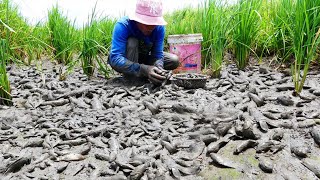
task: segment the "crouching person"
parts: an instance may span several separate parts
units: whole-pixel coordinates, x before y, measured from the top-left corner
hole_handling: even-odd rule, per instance
[[[167,24],[162,15],[162,0],[138,0],[136,6],[136,10],[134,14],[121,18],[115,25],[114,29],[110,54],[108,62],[113,69],[128,76],[145,77],[155,84],[160,84],[167,78],[163,75],[166,70],[175,70],[179,65],[179,60],[178,56],[163,51],[165,32],[165,25]]]

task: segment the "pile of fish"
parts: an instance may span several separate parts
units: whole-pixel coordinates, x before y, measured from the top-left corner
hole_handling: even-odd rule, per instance
[[[40,73],[33,67],[8,67],[15,107],[0,106],[0,179],[104,179],[108,180],[143,179],[205,179],[200,173],[209,167],[233,169],[243,174],[242,179],[255,179],[263,177],[281,179],[313,179],[320,178],[320,73],[312,72],[308,77],[302,93],[297,97],[292,94],[294,87],[290,76],[261,66],[253,66],[242,72],[233,65],[229,65],[223,70],[220,79],[209,79],[205,88],[195,89],[185,89],[169,83],[159,87],[153,85],[146,80],[117,77],[107,80],[100,78],[89,79],[78,69],[64,81],[59,81],[59,71],[53,66],[49,66]],[[253,157],[260,163],[252,165],[245,160],[237,161],[231,156],[241,157],[250,151],[254,151]],[[228,155],[224,152],[228,148]]]

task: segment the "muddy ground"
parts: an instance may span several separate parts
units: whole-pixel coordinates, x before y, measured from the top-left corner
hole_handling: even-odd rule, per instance
[[[221,78],[208,80],[205,88],[195,89],[187,89],[171,84],[161,87],[156,87],[146,81],[129,78],[115,77],[109,80],[98,78],[88,79],[79,68],[69,75],[65,81],[59,81],[59,68],[48,62],[43,65],[42,74],[35,66],[27,67],[8,67],[14,103],[13,107],[0,106],[0,179],[135,179],[286,179],[316,179],[320,177],[320,109],[320,73],[316,71],[310,72],[301,95],[297,96],[291,95],[294,89],[290,74],[277,72],[263,66],[252,66],[241,72],[233,64],[224,67]]]

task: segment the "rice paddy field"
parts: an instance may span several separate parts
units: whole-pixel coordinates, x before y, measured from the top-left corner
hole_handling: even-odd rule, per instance
[[[226,5],[217,0],[209,0],[195,8],[187,8],[164,15],[168,24],[166,28],[165,51],[169,50],[167,39],[168,35],[201,33],[203,37],[201,55],[202,73],[210,77],[203,88],[187,89],[168,82],[160,87],[142,79],[123,77],[111,69],[107,62],[112,36],[113,27],[117,20],[98,16],[94,8],[88,16],[88,23],[77,29],[74,24],[75,20],[71,19],[56,5],[47,12],[48,21],[30,26],[9,0],[1,0],[0,5],[0,163],[0,179],[104,179],[108,180],[145,179],[320,179],[320,173],[320,48],[320,0],[240,0],[232,5]]]

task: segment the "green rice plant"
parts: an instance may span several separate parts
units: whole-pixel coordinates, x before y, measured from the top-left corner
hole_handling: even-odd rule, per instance
[[[0,1],[0,38],[5,39],[7,40],[7,44],[10,44],[10,48],[8,50],[8,56],[10,56],[10,61],[18,62],[18,60],[25,58],[27,53],[26,52],[25,46],[27,42],[26,40],[27,40],[29,27],[28,25],[22,16],[18,13],[18,9],[17,7],[12,5],[9,0],[2,0],[4,1]],[[9,39],[6,38],[7,35],[9,35]]]
[[[93,75],[95,66],[95,62],[98,57],[99,49],[99,44],[97,40],[98,28],[98,23],[96,20],[96,13],[95,15],[96,6],[95,6],[90,17],[88,19],[88,23],[84,26],[83,31],[82,44],[80,57],[83,71],[89,78]]]
[[[168,25],[166,28],[166,40],[168,35],[181,34],[189,34],[198,33],[200,32],[199,21],[201,17],[201,16],[197,11],[196,9],[189,7],[185,7],[185,8],[165,15],[165,18],[168,23]]]
[[[104,57],[108,55],[110,51],[111,45],[112,35],[114,26],[116,22],[114,19],[107,18],[103,18],[102,20],[98,22],[98,29],[99,33],[97,34],[101,37],[97,38],[99,39],[98,49],[99,49],[98,59],[97,57],[96,60],[98,67],[99,72],[104,75],[105,78],[110,78],[110,74],[112,73],[112,69],[106,62]]]
[[[29,46],[33,47],[33,52],[36,59],[41,59],[41,56],[47,53],[47,52],[51,52],[53,51],[53,47],[50,46],[50,32],[48,28],[44,25],[40,23],[35,24],[37,25],[31,27],[30,29]]]
[[[0,66],[0,105],[12,105],[12,98],[10,93],[11,91],[10,87],[10,83],[8,79],[8,76],[6,70],[6,66],[8,58],[8,53],[7,55],[8,50],[8,46],[6,41],[5,39],[1,39],[0,42],[0,61],[1,59]]]
[[[271,24],[273,28],[273,33],[270,37],[271,41],[271,47],[281,61],[282,62],[287,61],[290,56],[291,58],[292,52],[292,40],[290,36],[290,34],[287,27],[286,26],[285,22],[292,22],[293,20],[294,6],[294,1],[292,0],[272,0],[271,2],[271,6],[273,9],[272,13],[271,17],[272,16]]]
[[[113,70],[112,69],[107,63],[104,59],[106,58],[104,58],[105,56],[103,55],[108,54],[111,45],[107,46],[102,45],[104,46],[99,45],[99,51],[100,53],[98,54],[98,58],[96,58],[96,60],[98,67],[99,72],[107,79],[109,79],[111,74],[112,72],[113,74]]]
[[[111,18],[105,17],[98,22],[97,27],[99,32],[98,34],[99,44],[103,46],[103,47],[110,47],[111,45],[113,29],[116,22],[116,20]],[[105,50],[104,48],[102,49]],[[110,48],[106,48],[108,49]]]
[[[59,63],[64,63],[65,65],[69,64],[72,60],[72,57],[75,46],[77,42],[76,42],[75,38],[76,32],[74,26],[74,22],[72,23],[64,16],[60,10],[59,9],[57,4],[56,6],[51,9],[48,13],[48,26],[50,30],[51,45],[54,49],[53,53],[55,57]]]
[[[80,55],[82,62],[82,68],[84,73],[89,77],[93,75],[94,71],[94,67],[95,67],[94,63],[99,51],[97,44],[98,44],[96,40],[95,42],[95,38],[97,30],[96,22],[95,22],[93,23],[92,23],[88,26],[84,28],[84,33],[82,41],[82,50]]]
[[[291,68],[292,72],[293,80],[295,88],[295,95],[301,93],[305,81],[307,76],[310,64],[316,56],[316,51],[319,45],[320,41],[319,37],[320,31],[320,0],[307,1],[303,0],[296,0],[295,6],[294,21],[287,25],[289,29],[291,37],[293,40],[293,50],[295,57],[295,61]]]
[[[240,0],[238,4],[233,8],[235,8],[232,17],[233,23],[232,32],[233,38],[232,36],[233,48],[236,59],[236,63],[239,69],[244,69],[248,62],[249,56],[251,50],[253,53],[252,46],[256,38],[257,34],[259,30],[259,28],[261,17],[258,11],[261,5],[262,0]]]
[[[227,23],[229,22],[225,6],[227,5],[221,3],[221,1],[213,0],[208,0],[203,6],[200,10],[202,12],[201,25],[201,31],[204,39],[203,46],[205,54],[205,66],[206,68],[208,61],[211,65],[211,73],[210,73],[212,77],[219,77],[222,66],[224,55],[225,50],[227,45],[227,36],[229,24]]]
[[[5,12],[6,14],[6,23],[5,23],[2,21],[1,21],[4,26],[5,26],[6,30],[6,38],[4,39],[0,38],[0,105],[13,105],[12,101],[10,84],[6,70],[7,62],[9,58],[8,57],[8,52],[9,48],[7,43],[10,38],[9,32],[13,30],[7,25],[9,20],[8,16],[9,8],[9,1],[6,1],[7,8]]]

